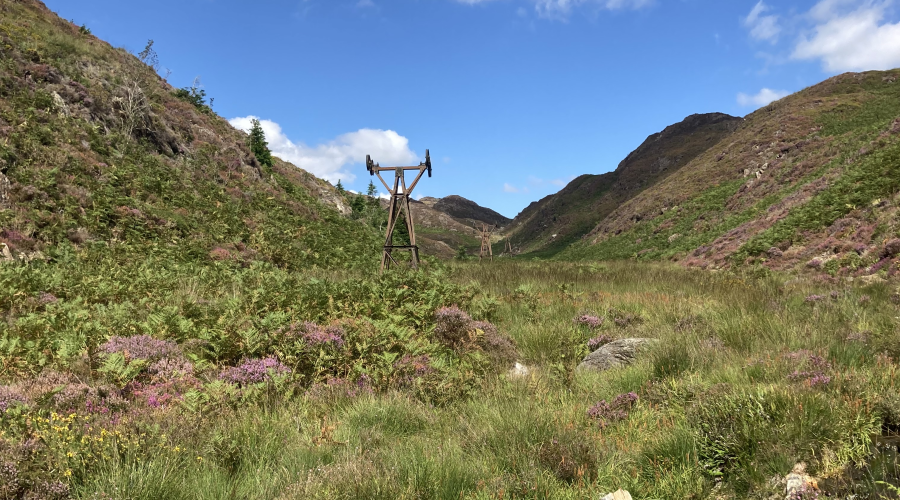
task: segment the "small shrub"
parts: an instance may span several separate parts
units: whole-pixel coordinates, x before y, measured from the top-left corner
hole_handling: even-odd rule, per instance
[[[576,326],[586,328],[590,330],[593,330],[601,327],[604,321],[604,318],[593,315],[587,313],[583,313],[573,319]]]
[[[219,379],[234,384],[245,386],[250,384],[261,383],[271,381],[275,377],[287,375],[291,372],[290,368],[284,365],[276,357],[269,357],[262,359],[248,359],[239,365],[234,367],[227,368],[219,375]]]
[[[551,472],[560,480],[570,484],[582,481],[590,483],[596,479],[597,473],[597,461],[593,447],[586,442],[583,437],[570,432],[544,442],[540,446],[538,450],[538,461],[543,467]]]
[[[452,348],[457,349],[471,343],[473,330],[472,327],[473,320],[467,313],[455,306],[443,307],[435,311],[435,328],[433,334],[437,341]]]
[[[601,428],[628,418],[630,411],[639,398],[635,392],[618,395],[610,404],[606,400],[602,400],[590,408],[587,413],[588,418],[592,420],[596,420]]]

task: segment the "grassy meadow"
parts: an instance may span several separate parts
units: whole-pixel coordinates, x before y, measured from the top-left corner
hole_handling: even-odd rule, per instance
[[[897,394],[898,321],[897,290],[891,285],[839,285],[811,278],[688,270],[668,264],[580,264],[499,260],[492,264],[429,262],[427,271],[376,276],[357,271],[292,273],[268,266],[191,268],[177,262],[148,260],[123,270],[99,258],[79,272],[51,272],[51,264],[0,266],[0,300],[8,319],[0,329],[0,485],[0,498],[126,498],[130,499],[471,498],[594,498],[623,487],[637,499],[704,498],[768,498],[785,490],[778,481],[801,460],[835,498],[895,498],[900,469],[894,436],[900,429],[900,398]],[[660,339],[629,367],[597,374],[574,371],[591,346],[629,336]],[[506,371],[515,359],[529,368],[527,376],[512,376]],[[134,276],[127,285],[118,272]]]

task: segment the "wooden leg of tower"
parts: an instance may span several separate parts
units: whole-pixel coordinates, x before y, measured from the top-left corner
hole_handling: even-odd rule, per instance
[[[406,221],[410,238],[411,254],[411,267],[414,269],[418,269],[419,259],[418,251],[413,220],[408,196],[404,198],[404,205]]]
[[[381,272],[390,267],[390,263],[394,261],[391,254],[392,237],[396,222],[397,216],[397,197],[396,195],[399,183],[399,179],[395,178],[394,188],[389,206],[388,216],[388,220],[381,264]]]

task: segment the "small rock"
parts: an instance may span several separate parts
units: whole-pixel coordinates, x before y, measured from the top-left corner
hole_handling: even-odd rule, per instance
[[[783,251],[776,247],[770,247],[772,248],[768,249],[767,254],[771,257],[779,257],[783,256]]]
[[[518,362],[516,362],[513,368],[509,372],[509,376],[512,378],[522,378],[526,377],[531,373],[530,369],[526,366]]]
[[[2,252],[2,259],[5,260],[9,261],[14,260],[14,258],[7,244],[3,243],[2,244],[2,251],[0,251],[1,254]]]
[[[640,348],[648,344],[656,342],[656,339],[642,338],[630,338],[617,340],[604,345],[584,358],[584,360],[578,366],[576,370],[602,371],[614,368],[626,366],[633,362]]]
[[[610,493],[602,497],[601,500],[633,500],[629,492],[625,490],[620,489],[613,493]]]
[[[806,464],[802,462],[795,465],[791,473],[785,477],[785,481],[786,485],[785,490],[786,493],[785,500],[794,500],[801,497],[802,493],[807,491],[818,490],[818,485],[815,479],[806,474]]]

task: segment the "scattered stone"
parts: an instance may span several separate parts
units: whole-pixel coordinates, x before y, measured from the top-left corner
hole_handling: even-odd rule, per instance
[[[783,256],[783,251],[776,247],[772,247],[766,251],[769,256],[774,258]]]
[[[604,345],[584,358],[575,370],[603,371],[614,368],[626,366],[633,362],[640,348],[648,344],[657,342],[657,339],[641,338],[629,338],[614,341]]]
[[[744,169],[743,174],[744,177],[748,177],[750,174],[750,169]]]
[[[10,208],[9,199],[9,193],[11,189],[11,184],[7,177],[0,171],[0,209]]]
[[[65,102],[62,98],[58,93],[54,91],[51,95],[52,96],[53,104],[54,109],[57,111],[60,117],[68,117],[70,113],[68,107]]]
[[[786,493],[785,500],[794,500],[801,497],[802,493],[814,490],[818,490],[818,485],[815,479],[806,474],[806,464],[802,462],[795,465],[792,471],[785,477],[786,489]]]
[[[530,375],[531,371],[528,367],[518,362],[516,362],[513,368],[509,372],[509,377],[514,378],[522,378],[526,377]]]
[[[858,277],[859,281],[866,285],[871,285],[886,282],[886,280],[880,276],[876,274],[871,274],[873,275],[869,275]]]
[[[670,243],[674,242],[676,240],[681,237],[681,235],[677,233],[670,236],[669,235],[668,242]]]
[[[601,500],[633,500],[629,492],[625,490],[620,489],[613,493],[610,493],[602,497]]]
[[[6,243],[2,243],[2,250],[0,250],[0,253],[2,253],[2,260],[9,261],[14,260],[14,258],[9,248]]]

